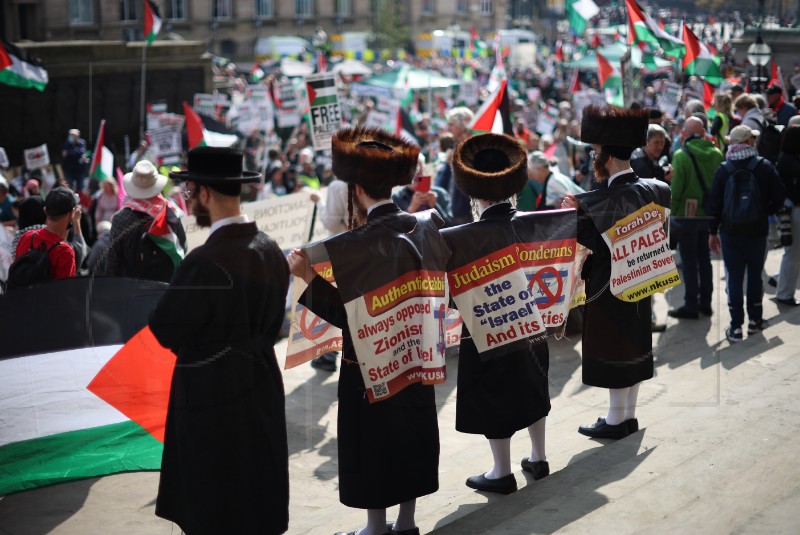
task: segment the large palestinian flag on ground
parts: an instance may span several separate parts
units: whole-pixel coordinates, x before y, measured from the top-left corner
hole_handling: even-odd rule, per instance
[[[127,471],[160,469],[169,388],[175,359],[173,354],[159,345],[147,327],[147,317],[168,285],[120,278],[71,278],[16,290],[0,297],[0,322],[9,334],[0,346],[0,495],[51,484]],[[49,318],[46,323],[34,318]]]

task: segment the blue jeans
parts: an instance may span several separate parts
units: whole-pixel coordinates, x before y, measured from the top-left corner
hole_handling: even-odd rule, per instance
[[[680,231],[678,246],[682,264],[682,277],[685,291],[684,306],[688,311],[698,312],[698,304],[705,309],[711,309],[713,286],[713,275],[708,242],[708,220],[701,218],[681,218],[679,223]]]
[[[731,328],[740,328],[744,322],[744,292],[745,274],[746,278],[747,313],[750,321],[762,320],[763,312],[762,306],[763,292],[762,272],[766,257],[766,236],[731,236],[721,232],[720,236],[723,259],[726,271],[728,302],[731,318]]]

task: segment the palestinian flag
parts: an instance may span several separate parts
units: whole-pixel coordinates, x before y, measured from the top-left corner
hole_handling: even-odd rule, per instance
[[[581,90],[581,84],[578,69],[574,69],[572,76],[569,83],[568,90],[569,93],[572,94],[576,93]]]
[[[57,483],[127,471],[160,469],[170,383],[175,361],[174,355],[159,345],[147,327],[147,318],[168,285],[120,278],[70,278],[16,290],[0,297],[0,321],[14,336],[6,337],[0,348],[0,477],[0,495]],[[44,327],[29,320],[38,317],[60,318]],[[62,314],[66,304],[71,313]]]
[[[555,52],[554,56],[557,61],[562,62],[564,61],[564,57],[562,41],[559,39],[556,43],[555,48]]]
[[[409,115],[402,106],[398,106],[398,109],[396,123],[396,134],[402,138],[419,146],[419,140],[414,133],[415,131],[412,121]]]
[[[113,154],[105,145],[105,120],[101,120],[90,167],[89,177],[101,181],[113,177]]]
[[[632,44],[643,42],[650,44],[654,48],[661,48],[665,54],[677,58],[684,56],[686,46],[682,40],[669,34],[665,31],[647,14],[640,7],[635,0],[626,0],[626,4],[628,13],[628,44]]]
[[[513,135],[513,127],[510,118],[510,106],[507,88],[507,80],[501,80],[499,86],[487,99],[475,115],[468,128],[475,133],[485,132],[502,133]]]
[[[703,100],[704,108],[709,116],[713,118],[713,107],[714,95],[715,91],[714,87],[707,82],[703,80]]]
[[[321,78],[306,79],[306,91],[308,99],[309,108],[318,107],[338,103],[338,98],[336,82],[333,76],[329,75]]]
[[[0,83],[21,88],[33,88],[43,92],[49,80],[48,74],[40,60],[31,56],[28,52],[15,46],[2,38],[0,42]]]
[[[591,48],[595,49],[599,48],[603,45],[602,44],[599,33],[595,33],[592,38],[591,44]]]
[[[185,252],[179,242],[177,235],[174,230],[179,224],[176,214],[165,207],[154,220],[147,233],[149,238],[163,251],[169,256],[176,268],[184,258]]]
[[[327,61],[324,52],[319,49],[316,53],[317,73],[323,73],[327,71]]]
[[[576,35],[582,35],[585,31],[589,20],[598,14],[600,10],[593,0],[566,0],[565,9],[570,26]]]
[[[189,150],[198,146],[229,147],[238,142],[239,138],[237,135],[227,132],[222,132],[223,128],[218,128],[218,130],[212,130],[206,127],[205,123],[221,126],[217,121],[198,114],[184,100],[183,104],[188,140]]]
[[[155,39],[161,28],[162,22],[157,5],[151,0],[145,0],[144,5],[144,33],[145,39],[148,45],[151,45]]]
[[[683,40],[686,45],[686,53],[682,60],[682,67],[685,73],[691,75],[695,75],[702,78],[709,83],[715,86],[719,86],[723,78],[720,69],[720,59],[709,50],[707,46],[700,42],[684,21],[682,28],[682,36]]]
[[[617,67],[613,65],[601,54],[597,52],[598,73],[599,85],[601,90],[605,91],[606,95],[606,101],[610,104],[622,106],[623,102],[622,87],[622,82],[620,72]]]

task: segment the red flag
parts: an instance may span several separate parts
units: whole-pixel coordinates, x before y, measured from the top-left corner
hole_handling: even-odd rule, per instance
[[[327,72],[327,62],[323,51],[318,50],[316,55],[317,61],[317,72],[322,73]]]
[[[768,87],[774,85],[781,87],[783,86],[782,82],[780,79],[778,72],[778,67],[776,62],[772,59],[772,64],[771,77],[767,86]]]
[[[660,15],[658,18],[658,25],[661,30],[664,30],[665,28],[665,24],[662,17]]]
[[[553,143],[542,152],[547,156],[548,159],[553,159],[558,146],[558,143]]]
[[[602,44],[600,38],[599,33],[595,33],[592,40],[591,46],[594,48],[598,48],[602,46]]]
[[[704,80],[703,83],[704,87],[703,96],[703,102],[705,110],[707,111],[713,108],[714,95],[715,91],[714,87]]]
[[[559,61],[563,62],[564,58],[562,42],[563,41],[559,40],[556,43],[555,58]]]
[[[578,70],[579,69],[575,69],[572,76],[569,84],[568,91],[571,95],[581,90],[581,85]]]
[[[184,100],[183,105],[186,122],[187,135],[188,135],[189,148],[191,149],[204,144],[203,125],[202,120],[196,112]]]
[[[6,68],[10,67],[13,63],[8,53],[3,45],[2,41],[0,41],[0,70],[6,69]]]

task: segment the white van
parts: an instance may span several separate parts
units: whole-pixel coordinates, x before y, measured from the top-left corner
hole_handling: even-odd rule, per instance
[[[306,40],[296,36],[282,35],[277,36],[265,37],[257,39],[254,49],[254,53],[257,62],[261,62],[274,59],[279,59],[285,57],[300,57],[306,53],[313,54],[313,46]]]

